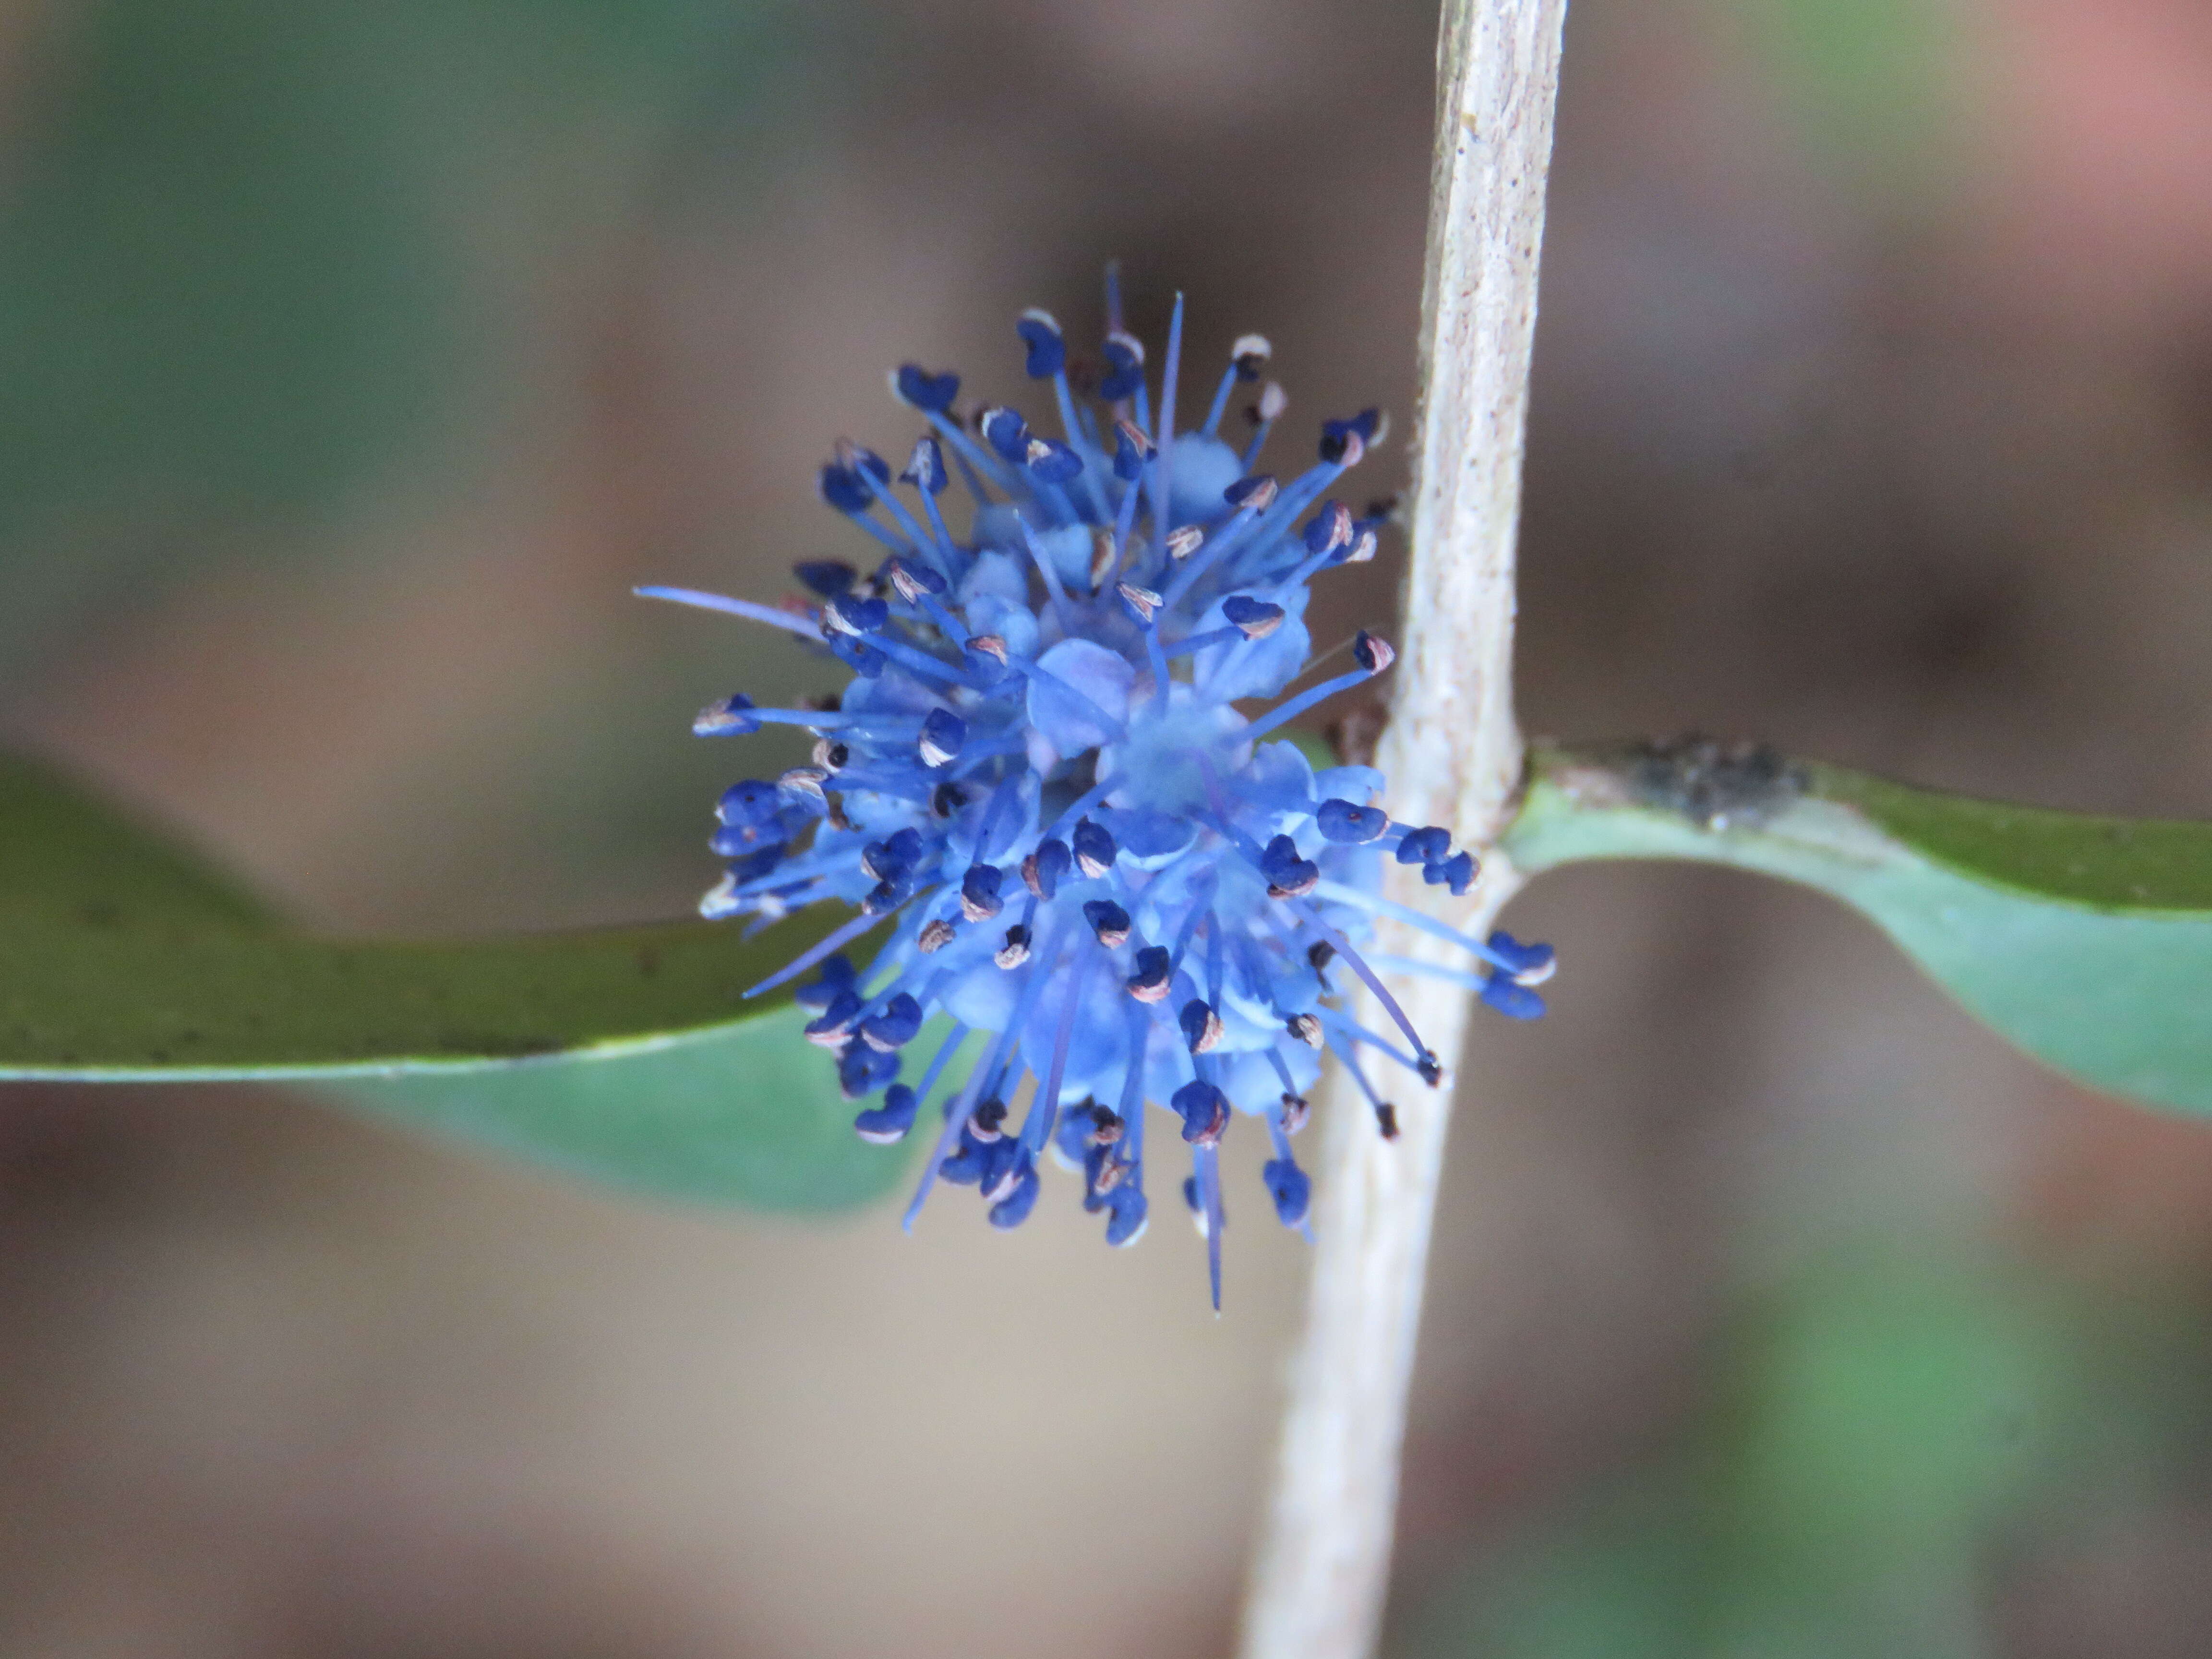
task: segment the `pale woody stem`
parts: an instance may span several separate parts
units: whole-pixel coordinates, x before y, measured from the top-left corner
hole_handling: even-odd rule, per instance
[[[1515,551],[1536,283],[1565,0],[1445,0],[1438,48],[1437,132],[1423,313],[1422,372],[1404,622],[1393,713],[1377,760],[1390,781],[1392,815],[1407,822],[1446,824],[1484,860],[1485,874],[1467,898],[1453,902],[1397,866],[1395,896],[1482,933],[1520,880],[1493,847],[1518,782],[1522,753],[1510,696]],[[1274,1498],[1267,1520],[1244,1628],[1244,1659],[1364,1659],[1377,1638],[1387,1584],[1406,1406],[1451,1091],[1411,1086],[1396,1094],[1401,1136],[1383,1142],[1358,1091],[1340,1076],[1329,1087],[1315,1265],[1306,1330],[1292,1370]],[[1458,990],[1410,978],[1392,987],[1430,1045],[1448,1059],[1459,1054],[1470,1000]],[[1453,953],[1425,934],[1385,922],[1376,948],[1400,956],[1449,960]]]

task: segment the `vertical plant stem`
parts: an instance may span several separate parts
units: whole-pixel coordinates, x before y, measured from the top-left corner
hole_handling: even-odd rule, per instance
[[[1565,0],[1444,0],[1438,48],[1437,130],[1423,308],[1421,381],[1403,636],[1391,720],[1377,759],[1390,781],[1394,817],[1447,825],[1484,860],[1484,874],[1467,898],[1452,902],[1395,864],[1393,896],[1480,933],[1521,882],[1495,844],[1506,820],[1522,762],[1510,690],[1515,560],[1530,356]],[[1359,1093],[1340,1074],[1328,1086],[1317,1245],[1306,1328],[1293,1365],[1277,1478],[1245,1620],[1244,1659],[1364,1659],[1378,1633],[1387,1587],[1405,1413],[1451,1091],[1412,1087],[1398,1099],[1399,1138],[1382,1141]],[[1440,1056],[1459,1053],[1470,1003],[1466,993],[1411,978],[1391,988]],[[1377,930],[1382,951],[1433,960],[1450,954],[1429,936],[1387,921]]]

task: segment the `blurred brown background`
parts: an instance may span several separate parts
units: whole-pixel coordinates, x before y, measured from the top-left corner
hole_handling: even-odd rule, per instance
[[[882,371],[908,357],[1017,393],[1013,313],[1042,303],[1087,337],[1103,260],[1124,258],[1145,332],[1183,287],[1200,360],[1254,327],[1274,338],[1295,433],[1372,400],[1410,412],[1435,18],[1414,0],[963,0],[766,6],[739,0],[20,0],[0,17],[0,731],[189,830],[314,923],[417,933],[678,915],[709,880],[705,809],[743,762],[684,731],[707,696],[820,673],[756,634],[627,599],[647,579],[771,594],[790,560],[853,550],[809,476],[835,436],[903,442]],[[904,1240],[888,1210],[821,1220],[663,1212],[255,1091],[0,1089],[0,1653],[78,1657],[1205,1655],[1226,1650],[1300,1292],[1301,1247],[1271,1226],[1234,1233],[1225,1317],[1206,1312],[1199,1243],[1178,1224],[1109,1254],[1060,1188],[1011,1237],[947,1206]],[[2196,1656],[2212,1639],[2212,1133],[2079,1093],[1982,1034],[1861,924],[1808,896],[1713,872],[1623,866],[1553,878],[1511,919],[1562,950],[1551,1020],[1480,1031],[1444,1200],[1408,1470],[1393,1640],[1408,1655]],[[1702,726],[1930,783],[2065,806],[2212,814],[2212,13],[2197,0],[1578,0],[1569,27],[1530,446],[1520,696],[1531,732],[1604,736]],[[1389,616],[1390,568],[1328,594],[1344,623]]]

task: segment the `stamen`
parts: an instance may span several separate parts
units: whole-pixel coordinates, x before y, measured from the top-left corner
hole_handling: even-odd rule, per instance
[[[1159,420],[1154,433],[1158,456],[1152,471],[1154,522],[1161,547],[1164,550],[1164,538],[1171,526],[1171,501],[1172,440],[1184,321],[1184,296],[1179,292],[1176,295],[1171,317]]]
[[[911,1234],[945,1160],[951,1154],[990,1073],[997,1062],[998,1049],[994,1047],[989,1058],[974,1067],[961,1089],[947,1098],[945,1105],[943,1127],[935,1145],[926,1158],[915,1191],[902,1218],[902,1231]],[[939,1060],[948,1056],[954,1043],[951,1039]],[[956,1038],[966,1036],[966,1030],[956,1025]]]
[[[1218,1316],[1221,1304],[1221,1265],[1222,1237],[1225,1219],[1223,1206],[1218,1149],[1209,1145],[1194,1149],[1193,1161],[1206,1227],[1211,1296],[1213,1310]]]
[[[1242,458],[1242,465],[1246,472],[1250,471],[1264,447],[1273,425],[1287,406],[1287,396],[1279,383],[1270,381],[1263,386],[1258,398],[1247,410],[1247,416],[1254,428],[1254,434]]]
[[[641,586],[631,590],[635,596],[725,612],[788,631],[807,639],[821,641],[825,638],[819,626],[810,619],[766,605],[700,591],[659,586]]]
[[[874,927],[884,919],[882,915],[863,915],[843,925],[781,969],[740,994],[746,1000],[786,984]]]
[[[1041,1151],[1049,1139],[1057,1114],[1060,1090],[1077,1015],[1089,972],[1097,958],[1091,952],[1079,951],[1068,979],[1055,1032],[1054,1048],[1042,1088],[1033,1099],[1029,1118],[1023,1127],[1022,1139],[1031,1153]]]
[[[1354,672],[1331,678],[1288,700],[1252,723],[1241,735],[1249,742],[1277,728],[1338,693],[1366,682],[1381,671],[1363,666]]]
[[[1344,957],[1399,1027],[1417,1054],[1429,1052],[1403,1011],[1371,969],[1342,936],[1325,922],[1308,902],[1294,899],[1289,903]]]
[[[1161,595],[1157,592],[1125,581],[1118,585],[1117,592],[1136,614],[1141,623],[1151,623],[1162,602]]]
[[[1317,884],[1313,896],[1326,901],[1349,905],[1400,921],[1432,936],[1451,943],[1512,976],[1516,966],[1509,958],[1484,943],[1417,910],[1345,884],[1326,880]]]
[[[1396,1139],[1398,1132],[1395,1107],[1378,1094],[1359,1066],[1354,1048],[1332,1033],[1328,1038],[1328,1048],[1353,1079],[1370,1104],[1383,1139],[1389,1140]]]

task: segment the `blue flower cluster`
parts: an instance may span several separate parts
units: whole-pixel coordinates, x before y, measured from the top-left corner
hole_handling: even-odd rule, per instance
[[[1390,645],[1364,631],[1350,642],[1350,665],[1253,714],[1237,705],[1274,697],[1318,665],[1304,620],[1312,577],[1374,556],[1380,523],[1328,495],[1383,433],[1376,410],[1323,422],[1316,463],[1285,483],[1254,469],[1285,403],[1260,336],[1238,338],[1198,428],[1176,430],[1183,307],[1176,303],[1156,405],[1142,344],[1123,330],[1112,274],[1100,357],[1079,365],[1051,315],[1030,310],[1018,323],[1030,380],[1049,386],[1059,421],[1052,436],[1003,404],[960,411],[957,376],[902,367],[891,386],[928,425],[902,469],[848,444],[820,472],[821,496],[884,550],[873,574],[827,561],[795,567],[809,598],[779,608],[671,587],[640,592],[738,614],[795,633],[843,661],[854,678],[834,707],[764,708],[739,694],[702,711],[694,730],[714,737],[791,724],[816,736],[810,764],[733,786],[720,799],[714,850],[729,861],[702,914],[775,920],[799,907],[839,899],[859,913],[749,995],[819,970],[799,992],[810,1039],[832,1051],[862,1137],[896,1142],[928,1115],[936,1136],[908,1224],[936,1180],[975,1187],[1000,1228],[1030,1215],[1048,1150],[1082,1171],[1085,1210],[1103,1215],[1109,1243],[1132,1243],[1146,1226],[1145,1103],[1170,1109],[1194,1159],[1182,1194],[1206,1237],[1217,1308],[1224,1209],[1217,1146],[1235,1111],[1263,1118],[1273,1145],[1263,1179],[1280,1221],[1306,1230],[1310,1183],[1292,1153],[1322,1051],[1333,1052],[1365,1091],[1385,1136],[1396,1133],[1393,1109],[1360,1062],[1368,1048],[1436,1085],[1443,1070],[1377,977],[1378,968],[1446,973],[1509,1017],[1536,1017],[1553,952],[1498,933],[1481,941],[1379,896],[1382,861],[1421,866],[1426,882],[1465,893],[1477,866],[1443,830],[1392,821],[1380,773],[1357,764],[1316,771],[1284,729],[1301,714],[1389,668]],[[1360,953],[1377,914],[1394,915],[1464,947],[1475,966],[1462,974]],[[1395,1030],[1371,1030],[1336,1005],[1351,977],[1370,987]],[[912,1082],[902,1079],[905,1049],[935,1020],[945,1033]],[[969,503],[964,535],[950,527],[942,501],[956,474]],[[841,952],[879,927],[890,936],[865,970]],[[1241,451],[1221,431],[1243,387],[1250,432]],[[947,1075],[971,1035],[977,1052],[957,1084]]]

